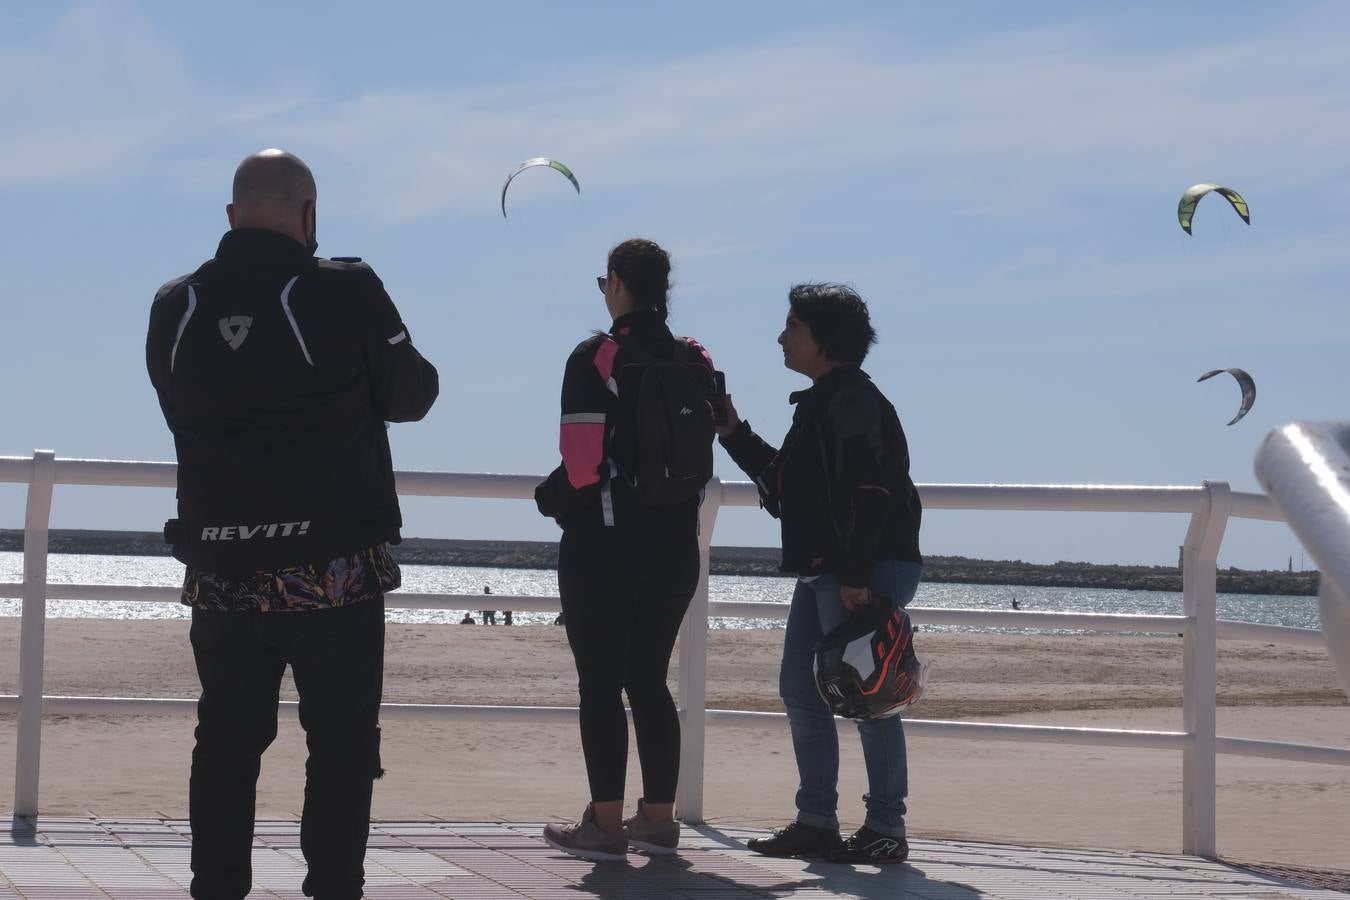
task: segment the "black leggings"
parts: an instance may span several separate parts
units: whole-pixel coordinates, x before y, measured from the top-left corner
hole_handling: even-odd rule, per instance
[[[694,535],[642,545],[608,531],[564,532],[560,548],[559,589],[567,635],[579,677],[581,739],[593,802],[623,800],[628,748],[627,720],[620,692],[626,692],[631,707],[643,780],[643,799],[654,804],[674,802],[680,759],[680,728],[677,710],[666,681],[672,649],[699,578],[698,544]]]

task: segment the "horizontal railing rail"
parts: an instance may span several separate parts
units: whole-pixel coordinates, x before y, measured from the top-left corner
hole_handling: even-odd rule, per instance
[[[1183,753],[1183,850],[1212,857],[1216,851],[1214,813],[1215,757],[1218,753],[1350,766],[1350,750],[1217,736],[1215,732],[1215,642],[1220,639],[1273,641],[1300,646],[1322,646],[1321,631],[1218,620],[1215,614],[1215,577],[1218,547],[1229,517],[1281,521],[1282,514],[1265,495],[1233,492],[1223,483],[1172,486],[933,484],[918,485],[925,507],[932,509],[1029,511],[1173,513],[1191,516],[1183,551],[1183,615],[1142,615],[911,607],[908,612],[919,625],[1138,633],[1183,634],[1183,731],[1154,731],[919,719],[906,719],[906,729],[930,737],[1178,750]],[[23,583],[0,583],[0,597],[23,598],[19,695],[0,697],[0,713],[18,713],[15,822],[30,822],[36,816],[41,715],[193,715],[197,701],[185,698],[49,697],[42,693],[43,633],[47,600],[178,603],[181,589],[172,586],[59,584],[47,582],[47,539],[52,489],[56,484],[170,488],[176,485],[176,466],[170,463],[58,459],[47,450],[30,457],[0,457],[0,482],[28,483]],[[707,574],[708,550],[720,506],[758,506],[758,493],[750,483],[711,481],[701,516],[702,580],[681,634],[679,676],[680,713],[684,722],[679,807],[682,818],[702,820],[705,726],[782,730],[787,722],[783,713],[706,709],[706,644],[709,618],[784,619],[788,604],[709,600]],[[395,474],[398,492],[404,496],[531,500],[540,476],[402,471]],[[382,706],[383,718],[513,723],[575,722],[577,708],[388,703]],[[394,609],[473,609],[482,606],[483,595],[394,593],[386,603]],[[557,596],[492,595],[493,606],[526,612],[560,611]]]
[[[1186,750],[1194,744],[1194,736],[1182,731],[1135,730],[906,718],[906,733],[929,738],[970,739],[1143,749]],[[502,705],[382,703],[381,718],[387,721],[408,720],[487,724],[575,723],[579,710],[573,706],[510,706]],[[60,696],[44,698],[44,715],[75,716],[196,715],[197,700],[186,698]],[[1350,767],[1350,749],[1219,736],[1215,747],[1220,754]],[[788,729],[785,713],[710,709],[706,711],[709,726],[776,732]],[[19,697],[0,694],[0,713],[14,713],[18,710]],[[281,701],[280,708],[298,719],[298,704],[294,701]]]
[[[936,509],[1174,513],[1194,513],[1205,506],[1207,493],[1204,485],[1147,486],[1072,484],[925,484],[917,485],[925,506]],[[410,496],[532,500],[543,475],[438,472],[400,470],[395,473],[398,494]],[[69,458],[55,460],[54,484],[67,485],[176,488],[176,463]],[[1234,492],[1234,516],[1281,521],[1282,517],[1266,495]],[[721,506],[759,506],[759,497],[754,485],[748,482],[715,482],[721,489]],[[4,456],[0,458],[0,483],[31,483],[35,458]]]
[[[986,610],[975,608],[909,606],[907,610],[914,624],[964,627],[1063,630],[1132,633],[1181,633],[1194,619],[1183,615],[1158,615]],[[126,585],[59,583],[48,583],[47,600],[180,604],[182,588],[159,585]],[[1324,644],[1323,631],[1316,629],[1217,619],[1218,637],[1223,640],[1272,642],[1321,649]],[[482,607],[485,598],[482,594],[418,593],[401,591],[387,596],[385,606],[390,609],[429,610],[474,610]],[[789,604],[760,601],[709,601],[708,612],[711,618],[787,620]],[[495,607],[523,612],[560,613],[561,605],[558,596],[492,594]],[[0,583],[0,599],[22,598],[23,583]]]

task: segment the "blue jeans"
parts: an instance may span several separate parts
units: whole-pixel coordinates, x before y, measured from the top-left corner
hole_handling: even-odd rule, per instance
[[[814,648],[825,634],[845,621],[849,614],[843,604],[837,576],[823,575],[810,582],[798,581],[788,617],[780,676],[780,694],[786,707],[800,781],[796,799],[799,823],[837,829],[839,747],[836,723],[831,710],[819,694],[813,672]],[[858,722],[868,780],[868,791],[864,796],[867,828],[892,837],[905,836],[905,801],[908,789],[905,738],[899,715],[876,720]],[[891,560],[877,564],[870,583],[873,594],[890,598],[902,608],[914,598],[923,567],[916,563]]]

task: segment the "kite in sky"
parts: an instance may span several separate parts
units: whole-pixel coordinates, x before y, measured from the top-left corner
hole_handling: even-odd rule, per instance
[[[1250,225],[1250,216],[1248,204],[1242,196],[1232,189],[1215,184],[1204,183],[1194,185],[1185,191],[1179,203],[1177,213],[1180,225],[1187,234],[1191,234],[1192,219],[1197,205],[1201,197],[1211,192],[1217,192],[1227,200],[1246,224]]]
[[[1236,379],[1242,391],[1242,398],[1240,407],[1234,418],[1227,424],[1231,426],[1241,420],[1253,406],[1256,394],[1255,382],[1247,372],[1239,368],[1212,369],[1204,374],[1197,379],[1197,383],[1224,372],[1228,373]]]
[[[578,181],[570,169],[561,162],[543,157],[538,157],[525,160],[511,172],[502,188],[501,199],[501,206],[504,218],[506,215],[506,209],[505,205],[507,190],[513,179],[521,172],[528,168],[540,166],[549,167],[559,172],[569,180],[579,195],[580,189]]]

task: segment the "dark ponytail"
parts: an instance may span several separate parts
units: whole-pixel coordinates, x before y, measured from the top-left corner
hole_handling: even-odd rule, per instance
[[[620,243],[611,250],[608,259],[608,271],[616,273],[626,287],[636,307],[655,309],[664,320],[668,315],[670,281],[669,276],[671,267],[669,254],[653,241],[639,238],[633,238]]]

